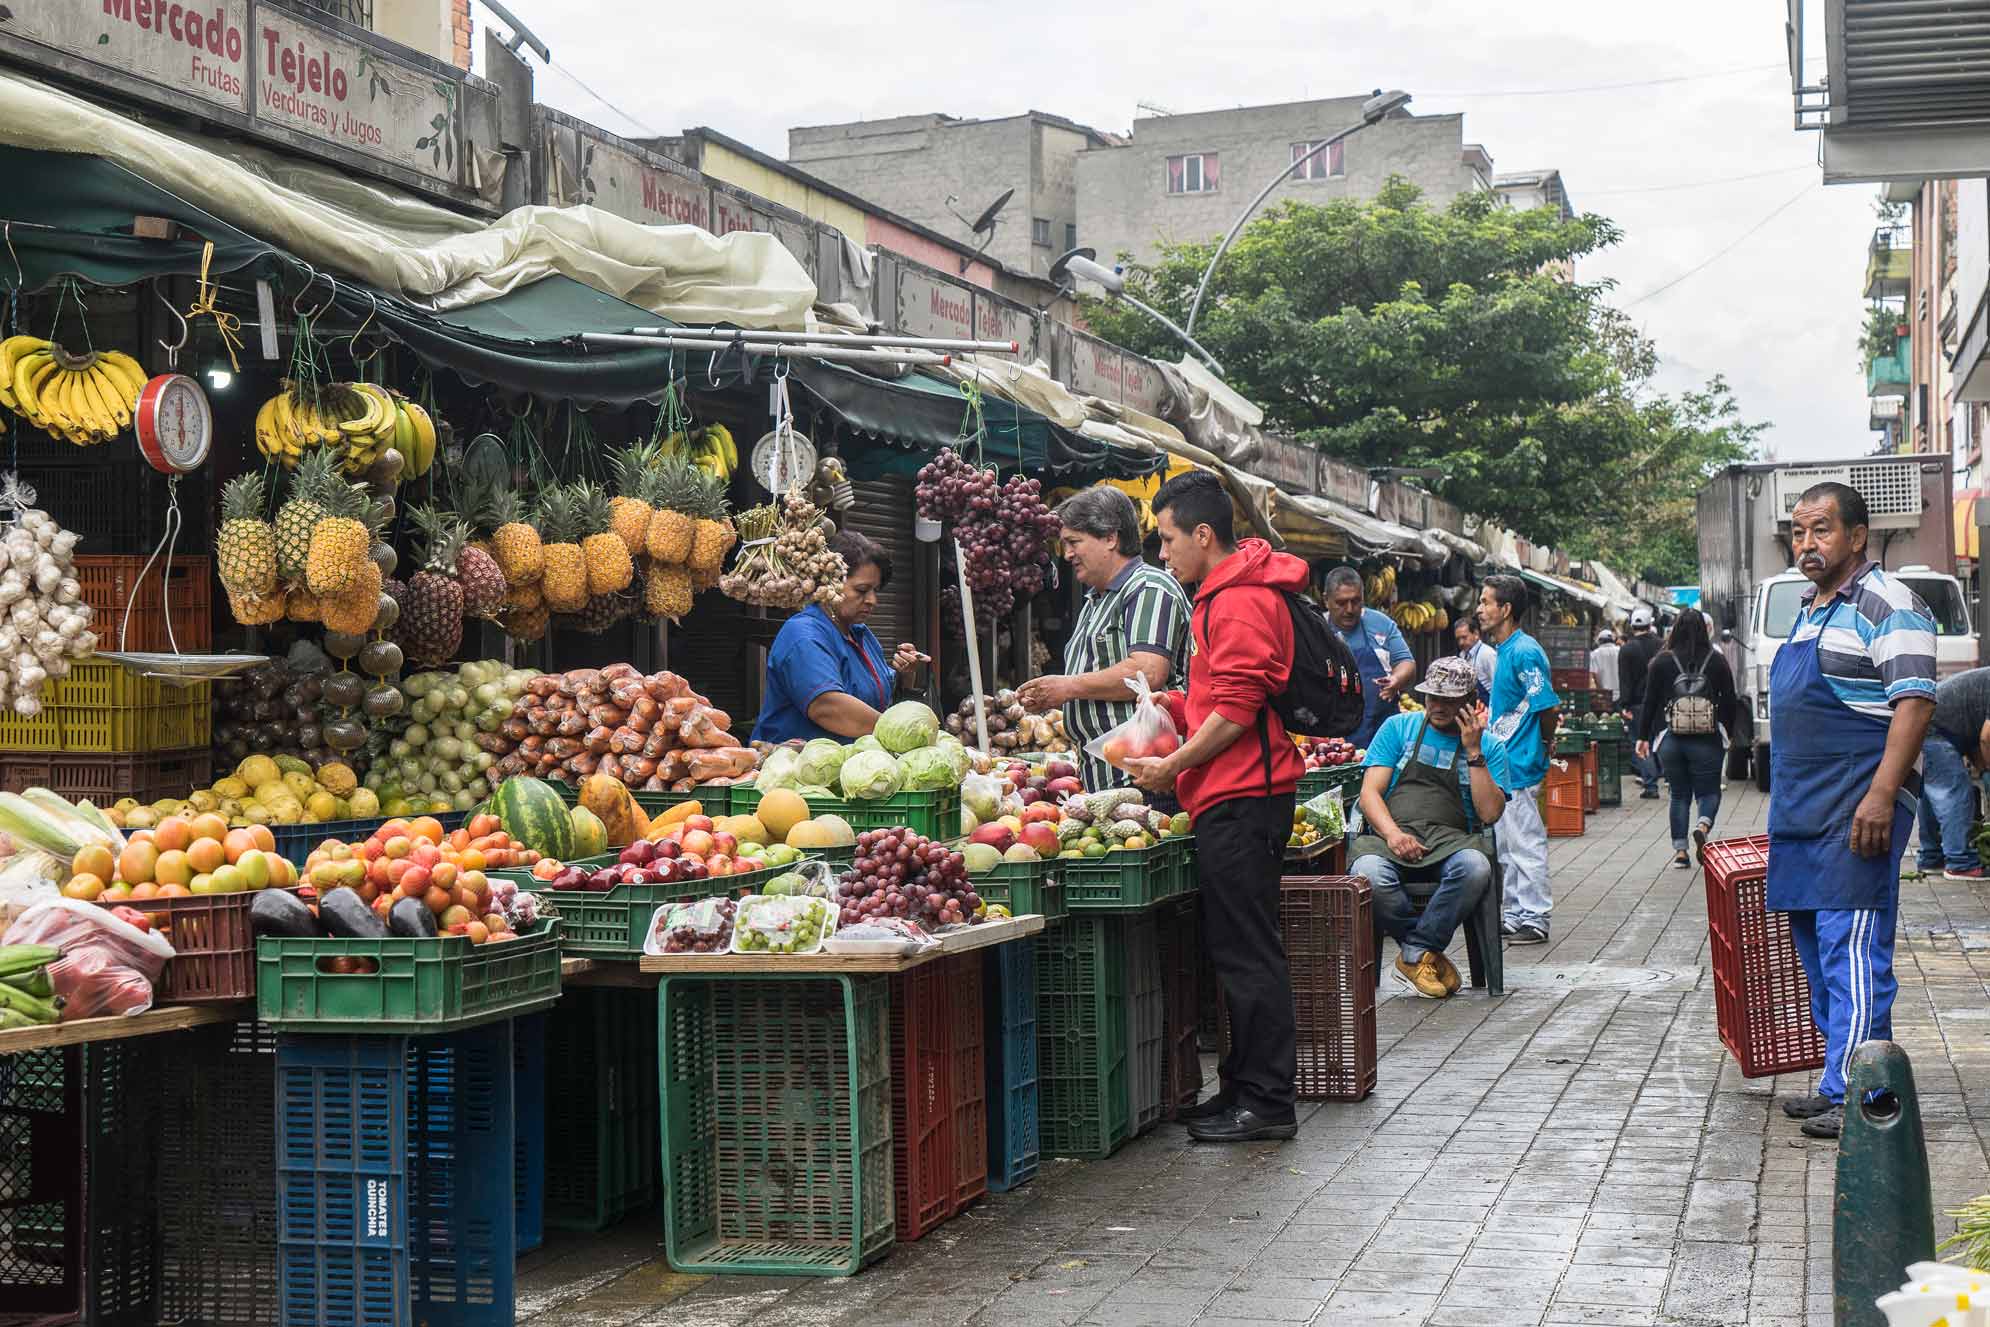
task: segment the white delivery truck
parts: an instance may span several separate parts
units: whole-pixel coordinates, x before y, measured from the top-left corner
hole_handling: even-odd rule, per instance
[[[1842,462],[1739,464],[1719,470],[1700,491],[1697,502],[1701,605],[1712,616],[1716,630],[1730,629],[1739,643],[1741,663],[1736,682],[1743,713],[1729,761],[1730,777],[1741,777],[1740,760],[1747,753],[1758,789],[1769,788],[1769,676],[1775,653],[1791,632],[1807,580],[1794,566],[1789,543],[1789,514],[1801,492],[1826,480],[1848,484],[1864,496],[1870,517],[1868,555],[1908,584],[1929,608],[1936,624],[1938,673],[1943,676],[1978,666],[1978,644],[1964,589],[1954,572],[1951,458],[1946,454],[1870,456]]]

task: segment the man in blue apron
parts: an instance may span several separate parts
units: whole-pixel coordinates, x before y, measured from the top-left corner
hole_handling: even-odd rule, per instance
[[[1396,623],[1386,614],[1364,607],[1364,591],[1359,573],[1352,567],[1337,567],[1326,576],[1325,589],[1330,619],[1355,657],[1361,673],[1365,705],[1362,726],[1347,739],[1357,748],[1365,748],[1384,720],[1400,710],[1400,694],[1416,677],[1415,658]]]
[[[1915,819],[1919,779],[1915,767],[1935,706],[1935,624],[1924,603],[1866,556],[1868,510],[1859,492],[1841,483],[1820,483],[1805,491],[1792,510],[1790,540],[1797,567],[1811,581],[1796,627],[1775,656],[1770,680],[1771,778],[1767,907],[1788,913],[1793,939],[1809,983],[1813,1019],[1829,1046],[1815,1095],[1783,1098],[1781,1106],[1811,1137],[1834,1138],[1840,1131],[1850,1054],[1861,1041],[1888,1038],[1895,985],[1892,969],[1900,860]]]

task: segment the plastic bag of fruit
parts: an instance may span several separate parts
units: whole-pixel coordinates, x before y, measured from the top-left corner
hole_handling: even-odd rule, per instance
[[[1134,712],[1125,722],[1086,743],[1085,752],[1123,770],[1129,757],[1163,757],[1173,753],[1180,745],[1179,733],[1163,700],[1150,687],[1143,673],[1136,672],[1124,682],[1134,697]]]
[[[826,900],[810,896],[774,896],[750,895],[738,902],[732,941],[732,953],[814,954],[821,951],[824,941],[836,930],[836,912]]]
[[[938,947],[940,943],[916,922],[903,918],[890,917],[871,919],[836,931],[825,943],[826,952],[841,954],[911,955]]]
[[[1307,822],[1320,829],[1324,837],[1331,839],[1343,837],[1347,829],[1345,813],[1341,790],[1336,788],[1324,791],[1302,805],[1301,812]]]
[[[738,904],[733,898],[712,897],[696,901],[669,905],[656,910],[644,947],[645,954],[722,954],[730,951]]]
[[[0,945],[35,944],[59,948],[63,954],[46,968],[56,996],[62,1000],[63,1021],[107,1015],[126,1015],[144,1012],[152,1007],[154,986],[175,950],[163,936],[120,919],[110,909],[77,899],[57,898],[33,906],[8,928]]]

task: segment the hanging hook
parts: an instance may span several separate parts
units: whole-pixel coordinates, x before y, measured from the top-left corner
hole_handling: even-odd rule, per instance
[[[161,348],[166,351],[170,363],[176,365],[178,353],[187,345],[190,335],[190,327],[187,319],[164,295],[160,288],[159,281],[155,280],[152,284],[153,293],[158,301],[172,316],[179,325],[179,341],[170,344],[162,338],[158,342]]]
[[[365,363],[378,356],[384,348],[384,342],[376,346],[371,353],[363,357],[359,354],[358,347],[361,337],[371,325],[378,310],[377,296],[368,290],[369,309],[367,315],[349,339],[348,346],[348,355],[358,364]]]
[[[711,352],[708,361],[707,374],[708,386],[715,389],[720,385],[717,373],[717,364],[720,351],[716,349]]]
[[[329,309],[337,296],[337,284],[335,278],[328,274],[318,273],[313,267],[306,282],[292,302],[293,312],[298,318],[315,322]],[[322,277],[328,283],[330,293],[325,301],[307,315],[300,306],[314,282]]]
[[[307,273],[305,281],[291,301],[294,316],[301,317],[305,316],[301,306],[303,299],[316,279],[318,274],[314,266],[300,260],[301,264]]]

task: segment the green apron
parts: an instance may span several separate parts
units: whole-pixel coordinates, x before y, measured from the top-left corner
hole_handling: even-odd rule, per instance
[[[1358,836],[1352,846],[1352,859],[1371,854],[1384,856],[1402,866],[1420,868],[1434,866],[1461,849],[1474,848],[1491,857],[1481,834],[1472,832],[1464,801],[1469,785],[1461,786],[1455,764],[1466,757],[1462,746],[1455,752],[1452,768],[1438,768],[1421,760],[1421,745],[1426,723],[1419,721],[1407,768],[1397,772],[1384,798],[1391,815],[1402,830],[1418,839],[1427,849],[1416,862],[1405,862],[1394,854],[1383,837],[1371,833]]]

